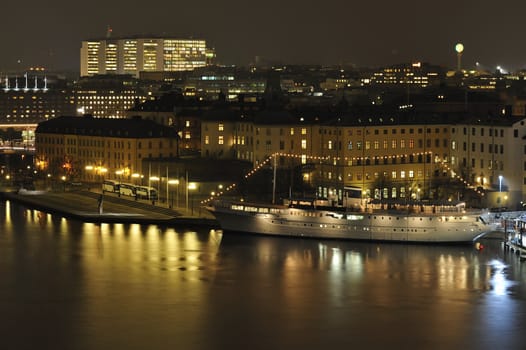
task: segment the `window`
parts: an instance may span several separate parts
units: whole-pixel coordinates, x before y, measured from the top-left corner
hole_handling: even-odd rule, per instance
[[[304,135],[308,134],[307,133],[307,129],[306,128],[302,128],[301,130],[301,134]]]
[[[218,125],[218,131],[224,131],[224,124],[220,123]]]
[[[206,135],[205,138],[205,144],[208,145],[209,143],[209,135]]]
[[[307,149],[307,141],[306,139],[302,139],[301,142],[301,149]]]
[[[223,137],[222,135],[218,137],[218,143],[219,145],[223,145],[224,143],[224,135]]]

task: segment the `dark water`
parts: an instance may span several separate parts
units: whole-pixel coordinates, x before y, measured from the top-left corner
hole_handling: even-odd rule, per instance
[[[9,203],[0,202],[0,349],[317,349],[338,347],[345,349],[524,349],[526,342],[526,261],[521,263],[517,256],[504,250],[498,240],[482,240],[485,248],[479,252],[472,246],[430,246],[287,239],[222,234],[219,230],[197,232],[179,228],[114,224],[93,225],[40,213]]]

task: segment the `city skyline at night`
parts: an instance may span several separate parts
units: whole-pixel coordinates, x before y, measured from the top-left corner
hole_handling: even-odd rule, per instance
[[[216,50],[218,64],[249,65],[258,57],[274,62],[290,64],[321,64],[325,65],[352,64],[359,67],[388,65],[402,62],[423,61],[454,68],[457,62],[455,43],[462,42],[465,48],[462,59],[463,66],[468,69],[477,66],[492,72],[499,66],[510,72],[526,67],[526,49],[518,44],[521,40],[520,15],[526,8],[526,4],[506,0],[498,7],[507,10],[502,14],[489,5],[447,0],[432,9],[407,0],[380,5],[363,2],[343,2],[330,0],[321,4],[293,1],[279,3],[275,0],[247,5],[237,1],[222,3],[209,2],[166,4],[155,0],[148,4],[148,17],[139,3],[117,1],[108,5],[98,0],[89,3],[92,15],[86,15],[75,4],[57,0],[51,4],[35,3],[29,12],[19,3],[6,4],[5,13],[20,14],[24,16],[5,16],[0,26],[4,35],[4,51],[0,61],[0,70],[22,70],[35,65],[43,66],[50,70],[79,70],[79,53],[82,40],[105,36],[107,27],[111,26],[115,35],[169,35],[184,38],[203,38]]]

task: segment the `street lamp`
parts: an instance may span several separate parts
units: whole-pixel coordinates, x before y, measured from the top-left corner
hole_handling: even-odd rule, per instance
[[[168,180],[168,184],[171,185],[176,185],[177,187],[176,207],[180,206],[179,205],[179,180],[177,179],[171,179],[173,180]],[[172,190],[171,198],[171,202],[170,207],[173,208],[173,192]]]
[[[157,182],[161,179],[159,177],[155,176],[151,176],[150,178],[149,176],[149,181]],[[159,186],[157,192],[158,194],[159,199],[160,197],[160,195]]]
[[[457,43],[455,46],[455,50],[457,53],[457,71],[461,71],[461,60],[462,54],[464,50],[464,45],[461,43]]]
[[[63,190],[65,193],[66,189],[66,181],[65,183],[66,179],[66,176],[61,176],[61,179],[63,183]]]
[[[136,179],[138,179],[142,176],[138,173],[134,173],[130,176],[134,179],[135,179],[135,181],[138,185],[138,180]]]
[[[188,195],[189,191],[194,190],[197,188],[197,184],[195,182],[191,182],[187,184],[187,193],[186,200],[187,198],[186,208],[188,211]],[[193,200],[191,200],[192,204],[191,211],[192,216],[193,214]]]

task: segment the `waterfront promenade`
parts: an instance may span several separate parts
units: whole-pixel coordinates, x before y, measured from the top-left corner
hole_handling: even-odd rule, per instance
[[[113,193],[101,193],[100,189],[92,190],[82,187],[71,187],[60,190],[37,190],[31,191],[22,189],[15,191],[3,188],[0,192],[0,197],[41,211],[57,214],[87,222],[104,223],[124,223],[185,225],[192,226],[196,225],[201,226],[219,227],[213,216],[203,208],[198,207],[190,211],[183,207],[170,208],[167,203],[138,200],[131,197],[119,196]]]

